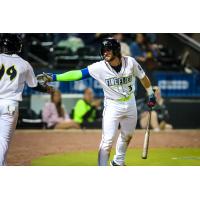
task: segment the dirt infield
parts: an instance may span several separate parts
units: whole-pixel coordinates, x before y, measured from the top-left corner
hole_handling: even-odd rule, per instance
[[[87,151],[92,150],[97,150],[101,139],[101,130],[66,130],[62,131],[50,130],[17,130],[14,135],[11,144],[8,155],[8,165],[30,165],[31,160],[45,155],[61,153],[68,152]],[[167,131],[156,133],[152,132],[150,140],[150,147],[163,147],[161,148],[170,147],[200,147],[200,130],[174,130],[172,131]],[[142,148],[144,135],[144,130],[137,130],[131,142],[130,147]]]

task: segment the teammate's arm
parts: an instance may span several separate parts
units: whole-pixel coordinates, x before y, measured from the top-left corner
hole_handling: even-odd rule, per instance
[[[46,93],[50,93],[54,92],[55,89],[53,87],[46,84],[42,85],[44,84],[40,84],[39,81],[36,87],[34,87],[30,88],[36,91]]]
[[[36,91],[47,93],[50,93],[54,91],[54,88],[51,86],[46,85],[48,84],[41,84],[37,79],[33,70],[32,66],[27,62],[26,61],[27,67],[27,69],[25,79],[27,85],[32,89]]]

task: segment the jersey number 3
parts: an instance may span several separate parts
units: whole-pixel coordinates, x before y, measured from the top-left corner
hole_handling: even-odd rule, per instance
[[[133,91],[132,90],[132,86],[130,85],[127,87],[129,88],[129,92]]]
[[[11,81],[16,77],[17,73],[17,72],[14,65],[6,69],[4,65],[2,64],[0,67],[0,80],[1,80],[5,73],[10,77],[10,81]]]

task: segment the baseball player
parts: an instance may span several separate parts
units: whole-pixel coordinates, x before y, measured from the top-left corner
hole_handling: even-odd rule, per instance
[[[22,46],[22,40],[19,34],[2,34],[0,37],[0,166],[6,165],[6,156],[8,149],[9,144],[12,136],[16,127],[18,116],[18,102],[22,100],[22,94],[25,83],[30,87],[34,88],[36,90],[43,92],[52,92],[53,88],[49,86],[43,85],[39,85],[31,66],[28,62],[24,60],[16,54],[21,52]]]
[[[107,166],[114,137],[116,134],[120,123],[121,128],[116,147],[116,153],[113,159],[110,163],[111,166],[125,166],[125,155],[129,144],[136,126],[137,118],[136,100],[134,94],[135,77],[139,78],[141,82],[148,94],[148,106],[153,107],[156,102],[153,90],[150,81],[141,67],[134,58],[127,56],[121,56],[121,50],[120,43],[116,40],[112,38],[107,38],[102,42],[101,49],[101,55],[103,60],[95,63],[81,70],[70,71],[62,74],[47,74],[39,75],[38,78],[48,82],[55,81],[74,81],[90,77],[92,77],[100,83],[103,89],[105,98],[104,99],[104,106],[102,130],[102,138],[99,149],[98,158],[98,166]]]

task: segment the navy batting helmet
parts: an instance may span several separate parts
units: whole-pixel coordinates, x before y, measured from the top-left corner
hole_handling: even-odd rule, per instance
[[[112,50],[114,55],[118,57],[121,57],[121,46],[119,41],[113,38],[107,38],[103,40],[101,44],[101,56],[103,56],[105,51],[108,50]]]
[[[21,34],[11,34],[5,33],[7,34],[1,34],[0,39],[0,45],[1,53],[5,53],[10,54],[20,53],[22,48],[22,39],[20,35]]]

